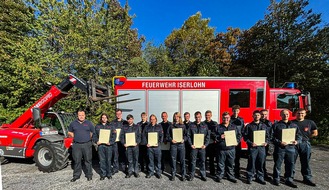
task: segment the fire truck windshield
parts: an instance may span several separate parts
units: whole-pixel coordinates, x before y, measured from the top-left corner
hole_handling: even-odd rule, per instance
[[[281,94],[277,96],[277,108],[284,109],[288,109],[292,111],[293,112],[299,108],[300,108],[299,99],[297,95],[285,95]]]

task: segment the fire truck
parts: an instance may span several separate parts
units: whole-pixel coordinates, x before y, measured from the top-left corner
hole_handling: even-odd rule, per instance
[[[60,83],[60,84],[52,86],[48,92],[47,92],[20,116],[10,124],[3,124],[0,128],[0,156],[3,158],[7,157],[22,158],[33,158],[40,171],[47,172],[51,172],[59,170],[65,167],[68,163],[69,151],[73,139],[68,136],[68,127],[71,122],[77,118],[75,114],[71,113],[57,112],[51,111],[50,108],[58,101],[68,95],[68,91],[74,87],[77,87],[87,94],[88,99],[90,102],[99,101],[106,101],[111,104],[116,104],[121,102],[113,102],[108,100],[116,96],[110,96],[110,87],[98,84],[93,80],[85,81],[71,74]]]
[[[241,107],[239,116],[243,117],[246,124],[253,121],[252,114],[254,110],[267,109],[269,113],[269,120],[273,121],[280,120],[280,111],[287,108],[293,119],[295,116],[294,112],[299,108],[304,108],[311,112],[311,103],[310,93],[297,89],[297,84],[292,82],[287,83],[281,88],[270,88],[266,77],[240,77],[236,78],[228,77],[155,77],[150,78],[146,77],[128,78],[121,76],[115,76],[112,81],[115,92],[115,95],[125,94],[129,93],[129,95],[124,97],[118,97],[117,100],[122,101],[132,98],[139,98],[140,100],[117,106],[123,110],[124,118],[127,114],[131,114],[137,118],[143,111],[149,114],[155,114],[159,119],[164,110],[168,113],[169,118],[177,111],[181,113],[188,112],[192,115],[197,111],[203,113],[207,110],[211,110],[213,115],[212,120],[221,122],[221,114],[226,111],[231,113],[233,104]],[[244,150],[247,148],[246,144],[242,144]]]

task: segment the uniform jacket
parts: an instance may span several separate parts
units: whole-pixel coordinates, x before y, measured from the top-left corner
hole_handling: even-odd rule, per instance
[[[246,126],[244,130],[243,137],[246,142],[248,145],[248,147],[252,147],[253,139],[253,132],[256,131],[261,130],[265,130],[265,142],[268,143],[270,139],[269,138],[269,134],[267,130],[267,126],[264,123],[260,122],[258,124],[253,121]]]
[[[120,137],[120,141],[122,144],[126,144],[126,138],[125,134],[128,133],[135,133],[135,138],[137,145],[141,142],[141,134],[140,127],[138,125],[134,124],[130,125],[126,124],[124,125],[123,126],[121,130]]]
[[[295,140],[299,143],[301,142],[302,138],[300,131],[296,123],[294,123],[290,121],[287,122],[289,123],[286,123],[281,120],[273,125],[272,131],[273,137],[273,144],[276,146],[283,148],[285,148],[286,147],[281,147],[282,137],[282,130],[285,129],[292,128],[296,128]]]
[[[227,126],[226,128],[225,125],[221,124],[219,124],[216,129],[216,133],[215,131],[216,137],[216,142],[217,147],[221,150],[226,150],[235,149],[235,146],[226,146],[225,137],[223,140],[221,137],[222,133],[223,135],[225,131],[228,131],[235,130],[237,143],[239,143],[241,138],[241,134],[238,129],[234,124],[229,124],[228,128]]]
[[[159,124],[152,125],[150,122],[149,125],[146,126],[144,130],[143,137],[143,142],[146,144],[148,144],[148,133],[151,132],[157,132],[158,134],[158,146],[160,146],[163,141],[163,135],[164,137],[163,133],[164,133],[161,125]]]
[[[95,132],[93,134],[93,142],[97,143],[99,141],[99,137],[100,129],[102,129],[111,130],[110,134],[110,138],[109,141],[110,145],[114,144],[115,142],[116,136],[120,134],[117,134],[115,127],[111,125],[108,123],[104,124],[106,125],[101,124],[97,124],[95,127]]]
[[[182,124],[175,123],[173,124],[168,128],[166,138],[167,136],[167,141],[170,142],[173,140],[173,134],[172,132],[174,128],[182,128],[183,132],[183,138],[185,142],[187,139],[187,131],[185,126],[186,125]],[[179,144],[179,142],[176,143]]]
[[[204,122],[207,126],[210,131],[210,139],[214,141],[216,141],[216,132],[218,125],[218,123],[217,122],[212,120],[208,122],[206,119]]]
[[[208,146],[210,138],[210,132],[207,126],[204,122],[199,123],[201,124],[197,124],[194,122],[189,125],[188,135],[187,133],[188,138],[188,142],[190,145],[191,147],[194,143],[193,144],[194,138],[194,134],[204,134],[204,145],[207,146]]]

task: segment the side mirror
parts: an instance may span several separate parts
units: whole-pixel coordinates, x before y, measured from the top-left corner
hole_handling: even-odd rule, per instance
[[[40,108],[32,108],[32,113],[34,122],[40,126],[41,126],[41,112]]]

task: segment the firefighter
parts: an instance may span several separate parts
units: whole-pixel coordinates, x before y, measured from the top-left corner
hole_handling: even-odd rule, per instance
[[[112,173],[113,175],[119,171],[121,166],[121,169],[124,173],[126,168],[125,164],[126,160],[125,152],[125,148],[121,143],[119,139],[114,145],[113,148],[113,173]],[[116,109],[115,115],[116,113],[116,119],[114,119],[111,123],[115,128],[116,129],[120,129],[120,131],[122,127],[125,122],[122,118],[122,110],[120,109]],[[118,135],[120,135],[119,133]],[[120,168],[119,166],[120,164]]]
[[[148,173],[145,178],[151,178],[154,174],[155,171],[155,175],[158,179],[162,179],[161,172],[161,150],[160,146],[163,141],[163,130],[161,125],[157,123],[157,119],[156,117],[153,113],[150,117],[150,124],[144,128],[143,140],[147,147],[147,153],[149,161],[148,166]],[[157,134],[157,145],[151,146],[148,141],[148,134],[152,132],[156,132]]]
[[[268,144],[267,144],[265,148],[266,152],[266,156],[274,154],[273,153],[273,144],[271,138],[272,140],[272,122],[268,120],[268,110],[264,109],[263,109],[259,112],[261,112],[261,122],[262,122],[267,126],[267,130],[269,134],[269,139],[270,139]],[[265,157],[264,167],[263,165],[264,175],[264,179],[268,180],[272,180],[272,178],[268,175],[266,167],[266,159]]]
[[[208,146],[210,138],[210,132],[208,129],[207,125],[203,122],[201,122],[202,117],[201,112],[197,111],[194,115],[195,116],[195,120],[194,122],[190,124],[188,132],[188,141],[190,145],[191,149],[191,172],[189,177],[189,181],[193,181],[195,172],[196,164],[197,157],[199,156],[200,162],[200,168],[201,180],[203,181],[207,181],[206,174],[205,164],[206,158],[206,147]],[[201,148],[196,148],[194,144],[194,135],[197,134],[203,134],[204,136],[203,140],[203,144]]]
[[[125,178],[130,178],[133,174],[137,179],[139,176],[139,168],[138,163],[139,151],[139,147],[138,145],[141,141],[141,133],[140,128],[138,125],[134,124],[134,117],[130,114],[126,116],[127,122],[127,123],[123,125],[120,135],[120,141],[124,146],[126,149],[126,153],[128,169]],[[134,133],[135,137],[135,144],[133,145],[127,145],[127,141],[126,136],[127,133]]]
[[[228,112],[224,112],[222,115],[222,122],[221,124],[217,126],[215,133],[216,137],[216,144],[217,168],[217,174],[215,180],[215,181],[220,182],[223,177],[224,177],[225,171],[226,169],[227,179],[233,183],[237,183],[237,181],[234,174],[234,168],[235,150],[235,146],[228,146],[226,145],[225,136],[224,132],[234,130],[236,134],[236,138],[237,142],[239,142],[241,138],[241,134],[238,129],[234,124],[230,123],[230,116]]]
[[[218,123],[217,122],[212,120],[212,112],[209,110],[208,109],[205,113],[205,120],[204,122],[207,126],[210,131],[210,142],[208,146],[206,148],[206,154],[209,159],[209,165],[210,175],[215,176],[215,164],[216,150],[216,146],[215,142],[216,138],[216,129],[218,125]]]
[[[168,122],[168,116],[167,112],[162,112],[161,114],[162,122],[159,124],[161,125],[164,132],[163,140],[163,144],[166,145],[167,145],[167,133],[166,133],[168,129],[172,124],[169,120]],[[165,171],[165,167],[168,162],[169,161],[171,160],[170,155],[170,151],[168,150],[161,150],[162,154],[161,163],[161,169],[163,173]]]
[[[285,180],[285,184],[296,189],[297,185],[293,181],[293,174],[295,163],[294,165],[294,160],[296,152],[295,146],[301,142],[301,137],[300,132],[297,125],[289,120],[289,112],[286,108],[280,112],[281,120],[273,125],[273,141],[275,148],[273,156],[274,160],[273,175],[273,184],[279,187],[280,181],[280,175],[282,162],[284,161],[285,167],[285,175],[284,173]],[[290,128],[296,128],[295,140],[290,143],[282,141],[282,133],[283,129],[288,129]]]
[[[175,181],[176,170],[176,166],[177,154],[179,155],[178,159],[180,164],[181,170],[181,179],[182,181],[186,181],[185,155],[185,145],[184,143],[187,139],[187,131],[181,117],[181,115],[179,112],[175,112],[173,116],[173,124],[168,128],[167,133],[167,141],[172,143],[170,144],[171,164],[171,176],[170,181]],[[182,138],[180,142],[177,142],[177,141],[173,139],[173,129],[181,129],[182,131]]]
[[[88,181],[92,181],[92,140],[92,136],[95,130],[94,126],[90,121],[85,119],[85,111],[81,110],[79,110],[77,114],[78,116],[77,120],[73,121],[69,126],[68,131],[68,135],[73,138],[72,153],[74,164],[74,168],[73,177],[70,182],[74,182],[80,178],[82,171],[82,167],[81,163],[83,158],[86,168],[85,175]]]
[[[95,131],[93,135],[93,140],[98,146],[97,150],[99,158],[100,168],[100,180],[104,180],[106,176],[109,179],[113,178],[112,177],[112,151],[115,140],[117,135],[114,126],[109,125],[108,121],[108,117],[109,118],[107,114],[103,113],[100,119],[100,123],[95,126]],[[100,132],[101,129],[110,130],[110,136],[107,143],[103,143],[99,142],[99,138]]]
[[[308,185],[311,186],[316,186],[316,185],[312,180],[312,176],[310,166],[309,164],[311,156],[311,147],[310,140],[312,137],[316,137],[318,134],[317,126],[314,121],[307,119],[305,119],[306,114],[306,110],[304,109],[298,109],[296,118],[293,122],[297,124],[302,136],[302,140],[301,143],[296,146],[297,150],[295,161],[295,163],[299,154],[301,166],[301,171],[303,178],[303,183]]]
[[[191,159],[190,155],[191,151],[191,147],[186,139],[185,144],[185,157],[187,161],[186,164],[187,162],[188,168],[188,172],[191,172]],[[190,123],[191,123],[190,118],[190,114],[189,112],[185,112],[184,115],[184,124],[187,131],[188,131]]]
[[[263,166],[265,159],[265,147],[267,144],[269,140],[269,135],[266,129],[267,129],[266,125],[264,123],[260,122],[260,116],[261,118],[260,111],[256,109],[253,113],[253,121],[246,126],[244,130],[243,137],[246,142],[248,146],[248,150],[249,156],[248,155],[247,173],[247,184],[251,184],[253,178],[256,173],[256,181],[261,184],[264,185],[267,183],[264,181],[264,175]],[[258,146],[255,144],[253,139],[254,135],[254,131],[259,131],[264,129],[265,133],[265,142],[262,146]]]
[[[243,118],[239,116],[240,110],[240,106],[238,105],[233,105],[232,108],[232,112],[233,114],[231,116],[231,123],[237,126],[239,133],[243,134],[244,124],[244,120]],[[240,172],[240,160],[242,152],[241,151],[241,143],[240,143],[234,148],[236,149],[235,154],[235,161],[234,170],[235,176],[238,180],[241,177]]]
[[[147,155],[147,149],[146,145],[142,140],[141,143],[139,145],[139,159],[140,171],[145,172],[143,171],[147,171],[147,167],[148,161],[147,156],[144,155]],[[145,133],[144,132],[145,127],[150,123],[147,120],[148,115],[144,112],[142,112],[141,115],[141,121],[136,124],[140,127],[141,134]]]

